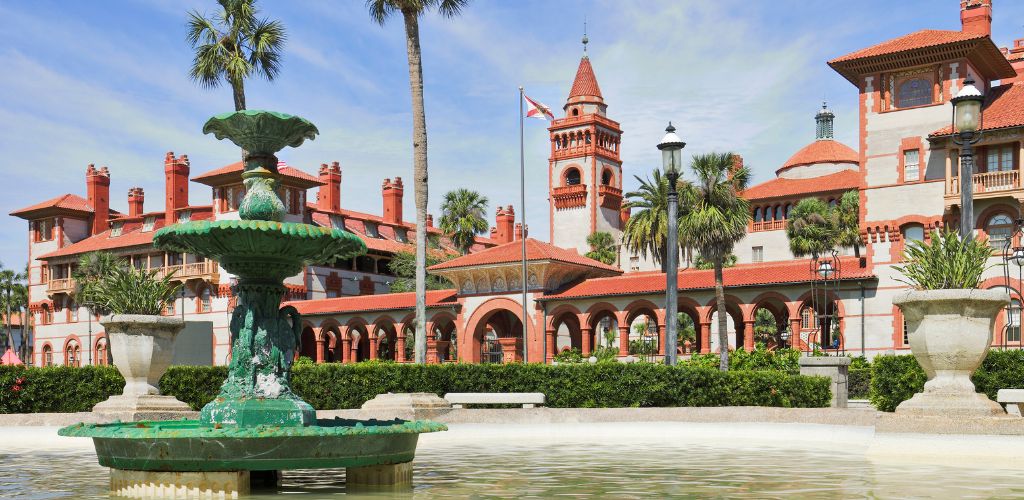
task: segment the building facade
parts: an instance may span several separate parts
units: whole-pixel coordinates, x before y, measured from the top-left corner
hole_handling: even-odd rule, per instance
[[[992,0],[960,1],[961,31],[925,29],[830,60],[829,65],[852,84],[859,96],[858,144],[846,145],[834,140],[833,127],[844,122],[824,105],[815,116],[815,138],[777,169],[775,178],[746,189],[752,212],[747,236],[734,247],[737,264],[724,270],[729,347],[752,349],[757,321],[773,323],[778,334],[760,339],[772,346],[784,345],[871,356],[908,350],[905,324],[891,298],[905,288],[896,270],[908,241],[929,239],[932,231],[957,224],[959,217],[959,150],[951,139],[951,99],[970,77],[985,93],[983,136],[977,147],[973,177],[977,234],[988,238],[993,254],[983,287],[1010,286],[1014,301],[997,322],[994,344],[1020,348],[1020,282],[1004,278],[1004,249],[1021,215],[1024,138],[1024,39],[1003,50],[991,41]],[[610,118],[590,58],[582,57],[560,117],[550,125],[549,190],[550,242],[527,237],[527,316],[522,315],[521,234],[512,206],[498,207],[495,227],[466,254],[428,269],[453,283],[452,289],[428,292],[427,345],[429,362],[460,360],[471,362],[548,361],[565,348],[657,357],[665,354],[665,276],[652,261],[621,249],[613,266],[584,257],[587,237],[595,231],[610,232],[618,242],[630,214],[622,198],[621,126]],[[72,277],[78,256],[102,248],[123,255],[136,267],[169,272],[185,284],[183,295],[167,312],[210,325],[207,337],[213,364],[228,360],[227,319],[233,302],[229,276],[217,264],[191,256],[156,252],[150,238],[156,228],[181,220],[234,218],[243,193],[238,163],[190,179],[213,189],[213,206],[193,206],[188,203],[188,158],[169,154],[165,160],[166,192],[163,212],[145,212],[141,190],[130,190],[128,215],[109,210],[109,171],[88,167],[86,198],[68,194],[12,213],[29,222],[31,308],[36,326],[34,363],[79,364],[86,348],[95,362],[105,361],[99,334],[83,345],[82,328],[87,309],[74,302]],[[321,166],[317,177],[283,164],[282,198],[292,220],[345,229],[364,239],[370,253],[349,261],[311,267],[288,281],[291,303],[304,315],[302,354],[320,362],[411,358],[414,294],[388,294],[388,259],[408,247],[416,227],[402,220],[402,179],[382,182],[382,216],[345,210],[340,197],[341,169],[336,163]],[[818,198],[832,205],[852,190],[859,200],[860,244],[816,259],[794,257],[784,231],[793,206],[804,198]],[[713,271],[685,268],[679,271],[679,311],[693,332],[679,344],[683,354],[718,350]],[[834,270],[827,281],[820,276],[823,260]]]

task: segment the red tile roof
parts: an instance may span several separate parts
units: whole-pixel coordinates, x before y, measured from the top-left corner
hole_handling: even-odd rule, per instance
[[[594,72],[588,57],[584,56],[580,62],[576,76],[569,94],[569,98],[578,97],[594,97],[601,98],[603,97],[595,76]]]
[[[93,213],[94,210],[87,200],[79,196],[71,194],[65,194],[55,198],[27,207],[13,211],[9,215],[25,218],[31,218],[33,215],[48,211],[58,211],[62,210],[89,213]]]
[[[392,224],[384,221],[382,217],[374,215],[345,209],[335,212],[323,212],[310,203],[308,207],[311,212],[314,223],[327,227],[331,227],[330,214],[341,215],[345,222],[345,229],[355,234],[364,240],[369,250],[376,250],[384,252],[397,252],[414,248],[411,242],[415,235],[416,224],[404,221],[400,224]],[[457,254],[457,250],[438,227],[430,227],[427,233],[440,236],[441,247],[447,252]],[[469,251],[474,252],[499,244],[495,240],[478,235],[474,238],[476,242]],[[365,222],[371,222],[378,225],[378,233],[382,238],[375,238],[366,236]],[[408,236],[410,243],[399,242],[395,233],[395,227],[403,227],[409,231]]]
[[[783,171],[794,167],[814,164],[819,163],[848,163],[859,164],[859,154],[851,148],[835,140],[816,140],[801,149],[787,160],[781,168],[776,171],[777,174]]]
[[[228,165],[196,176],[190,180],[211,186],[221,184],[227,181],[237,180],[244,168],[243,162],[239,161]],[[325,185],[317,177],[295,168],[289,166],[284,162],[278,162],[279,173],[293,184],[308,188]]]
[[[123,222],[122,232],[120,236],[111,236],[111,229],[89,237],[39,257],[39,259],[49,259],[77,255],[95,251],[120,249],[139,246],[151,246],[154,233],[166,225],[164,220],[163,213],[157,213],[153,231],[142,231],[143,221],[139,219],[130,219]],[[212,213],[208,207],[194,207],[195,211],[192,215],[191,220],[204,220],[212,218]]]
[[[522,244],[520,240],[508,243],[465,255],[430,267],[430,271],[476,266],[515,262],[519,262],[522,257]],[[549,260],[590,267],[620,273],[620,269],[589,258],[581,255],[574,250],[562,248],[527,237],[526,244],[527,261],[542,261]]]
[[[993,87],[987,95],[982,115],[982,130],[988,130],[1024,126],[1024,82],[1019,82],[1011,85],[1004,85]],[[952,126],[947,126],[931,133],[930,136],[937,136],[948,135],[952,133]]]
[[[588,279],[573,285],[560,292],[544,296],[541,300],[577,298],[600,296],[633,295],[664,292],[666,288],[665,274],[658,272],[635,272],[613,277]],[[802,283],[810,281],[812,274],[808,260],[795,260],[791,261],[738,265],[723,270],[723,281],[726,288],[775,284]],[[679,290],[705,290],[714,288],[714,271],[689,269],[678,272]],[[860,267],[856,257],[841,258],[841,279],[846,280],[875,278],[869,269]]]
[[[860,188],[861,182],[861,175],[859,171],[845,170],[832,174],[818,177],[799,179],[776,178],[762,183],[749,188],[742,193],[743,197],[749,200],[754,200],[795,196],[800,196],[837,191],[843,191]]]
[[[986,38],[984,34],[957,31],[925,29],[899,37],[832,59],[829,64],[890,54],[963,41]]]
[[[283,305],[293,305],[302,315],[326,314],[411,309],[415,307],[415,293],[410,291],[405,293],[396,293],[297,301],[289,302]],[[455,290],[435,290],[426,292],[426,304],[428,308],[458,305]]]

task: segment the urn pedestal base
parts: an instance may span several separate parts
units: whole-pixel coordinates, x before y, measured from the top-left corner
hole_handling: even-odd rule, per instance
[[[170,420],[193,416],[195,413],[189,405],[171,396],[153,395],[146,394],[142,395],[115,395],[94,406],[92,412],[124,421],[159,420]]]
[[[930,392],[926,391],[915,395],[898,406],[895,411],[898,415],[915,415],[957,417],[986,416],[1000,416],[1007,417],[1008,415],[999,404],[989,399],[985,394],[965,392]]]

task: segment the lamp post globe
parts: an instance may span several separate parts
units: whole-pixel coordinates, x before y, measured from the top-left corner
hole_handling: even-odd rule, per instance
[[[830,279],[835,272],[835,268],[830,260],[822,260],[819,265],[818,271],[819,275],[826,280]]]
[[[656,147],[662,152],[663,167],[668,181],[667,207],[668,225],[666,239],[666,305],[666,323],[664,344],[665,352],[664,362],[668,365],[673,365],[677,363],[678,325],[677,311],[678,267],[677,258],[679,253],[678,242],[678,202],[677,183],[679,178],[682,161],[681,151],[686,145],[675,132],[675,127],[669,122],[665,135]]]
[[[1011,255],[1009,259],[1018,267],[1024,267],[1024,247],[1017,246],[1019,247],[1014,247]]]
[[[961,146],[959,179],[960,183],[960,209],[961,213],[960,228],[960,236],[964,239],[973,236],[974,223],[973,210],[973,176],[974,172],[973,145],[979,141],[981,136],[984,95],[974,84],[974,80],[969,77],[963,82],[963,86],[951,100],[953,109],[952,126],[952,142]]]

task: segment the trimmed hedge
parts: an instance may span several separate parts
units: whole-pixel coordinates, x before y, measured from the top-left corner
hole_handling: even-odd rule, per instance
[[[867,399],[870,393],[871,373],[871,368],[855,368],[851,366],[848,372],[848,395],[850,399]]]
[[[697,367],[668,367],[660,364],[634,363],[565,364],[556,366],[536,364],[505,364],[483,365],[459,364],[423,365],[385,363],[330,364],[295,367],[292,374],[292,387],[316,409],[336,409],[357,408],[381,392],[431,392],[441,395],[448,392],[544,392],[550,407],[627,407],[730,406],[827,407],[831,396],[828,378],[799,376],[776,371],[734,371],[723,373],[716,370]],[[0,413],[60,412],[85,411],[112,394],[119,393],[124,383],[116,369],[109,367],[81,368],[5,368],[0,369]],[[171,367],[160,382],[162,392],[172,395],[198,409],[213,399],[226,375],[226,367],[180,367]],[[24,378],[18,391],[11,389],[19,376]]]
[[[911,354],[897,356],[877,356],[872,363],[870,398],[873,405],[881,411],[894,411],[899,404],[922,390],[927,379],[923,370]],[[981,367],[976,371],[972,378],[978,392],[984,393],[990,398],[994,400],[999,389],[1004,388],[1024,388],[1024,351],[1019,350],[993,351],[989,352]]]

